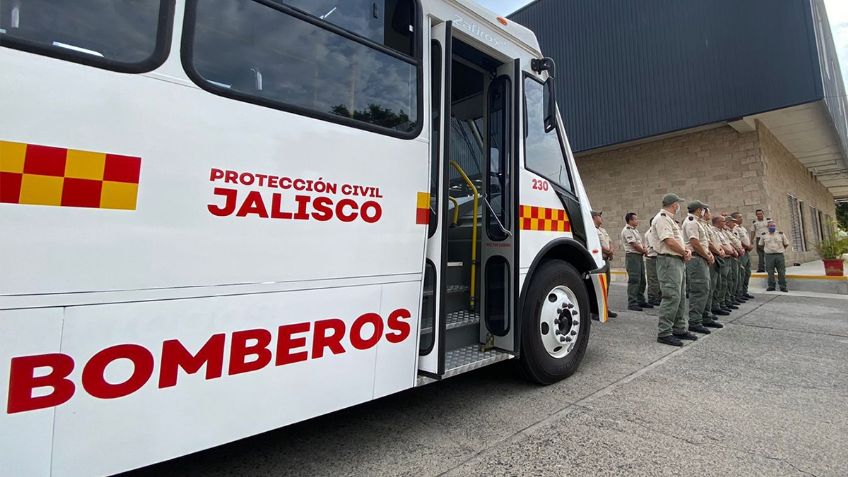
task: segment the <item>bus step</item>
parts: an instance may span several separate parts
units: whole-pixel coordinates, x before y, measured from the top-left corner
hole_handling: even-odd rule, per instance
[[[513,358],[510,354],[498,350],[480,351],[480,344],[472,344],[446,353],[445,366],[445,372],[442,378],[447,378],[471,371],[487,365]]]
[[[480,317],[478,313],[465,310],[458,311],[452,312],[447,315],[446,324],[446,330],[449,330],[479,323]]]
[[[479,314],[465,310],[453,312],[448,314],[445,323],[445,329],[450,330],[464,327],[466,326],[478,324],[480,320]],[[432,327],[430,326],[422,328],[421,334],[425,334],[432,333]]]

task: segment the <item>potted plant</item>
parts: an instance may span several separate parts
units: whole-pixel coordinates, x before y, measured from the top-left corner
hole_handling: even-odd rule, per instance
[[[830,229],[830,231],[817,246],[818,252],[824,262],[826,276],[843,276],[844,272],[844,264],[842,255],[848,252],[848,237],[841,237],[835,224]]]

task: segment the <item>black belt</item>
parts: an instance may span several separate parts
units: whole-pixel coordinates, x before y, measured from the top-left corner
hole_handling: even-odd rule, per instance
[[[683,259],[683,256],[680,256],[672,254],[662,253],[658,253],[659,256],[665,256],[674,258]]]

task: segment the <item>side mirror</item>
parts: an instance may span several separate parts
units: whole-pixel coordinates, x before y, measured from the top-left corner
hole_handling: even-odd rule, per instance
[[[544,84],[544,108],[545,112],[544,127],[546,133],[550,132],[556,129],[557,122],[557,118],[556,114],[557,110],[556,105],[556,96],[554,79],[551,77],[546,80]]]
[[[544,58],[542,59],[535,59],[531,60],[531,68],[535,71],[539,73],[546,71],[548,72],[548,78],[544,84],[544,108],[545,112],[544,127],[546,133],[553,131],[556,127],[557,122],[556,117],[556,94],[554,81],[556,76],[556,66],[553,58]]]

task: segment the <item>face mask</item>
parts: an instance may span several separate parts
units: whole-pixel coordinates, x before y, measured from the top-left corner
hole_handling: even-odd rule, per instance
[[[774,233],[776,231],[776,227],[768,227],[768,231],[771,233]]]

